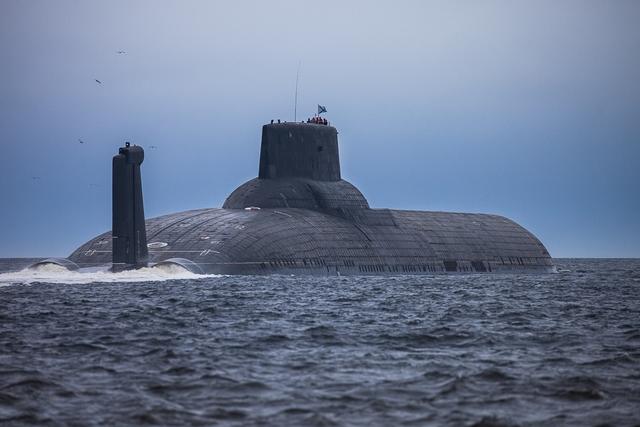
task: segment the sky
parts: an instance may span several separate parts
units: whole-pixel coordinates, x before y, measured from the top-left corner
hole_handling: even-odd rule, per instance
[[[554,257],[640,257],[640,1],[630,0],[453,1],[131,1],[1,0],[0,11],[0,256],[67,256],[81,243],[111,228],[111,158],[126,140],[146,148],[142,170],[146,217],[202,207],[220,207],[231,190],[257,175],[261,126],[272,119],[293,120],[296,76],[299,65],[298,120],[313,115],[318,103],[327,106],[327,117],[339,130],[342,175],[362,191],[372,207],[403,209],[495,213],[511,218],[538,236]]]

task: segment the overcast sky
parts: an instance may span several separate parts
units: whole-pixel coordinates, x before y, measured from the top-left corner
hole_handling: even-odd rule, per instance
[[[640,253],[640,1],[313,1],[47,1],[1,0],[0,5],[0,140],[2,151],[0,174],[0,256],[65,256],[88,239],[111,228],[110,157],[125,140],[146,147],[143,176],[146,217],[201,207],[218,207],[236,186],[257,175],[261,126],[273,118],[292,121],[296,71],[300,62],[299,119],[311,115],[319,102],[328,108],[327,116],[339,130],[343,177],[359,187],[373,207],[495,213],[510,217],[537,235],[555,257],[639,257]]]

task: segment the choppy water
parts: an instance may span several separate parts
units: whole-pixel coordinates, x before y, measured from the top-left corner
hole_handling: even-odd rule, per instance
[[[64,272],[0,273],[0,424],[93,425],[153,424],[190,425],[549,425],[638,425],[640,421],[640,260],[558,260],[559,274],[532,276],[463,275],[423,277],[310,278],[300,277],[206,277],[159,275],[137,278],[110,275],[78,276]]]

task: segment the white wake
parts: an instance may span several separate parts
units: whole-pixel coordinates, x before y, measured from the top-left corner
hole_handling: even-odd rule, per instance
[[[53,264],[45,264],[32,269],[25,269],[20,271],[0,274],[0,286],[7,286],[15,284],[30,284],[38,282],[72,284],[84,284],[100,282],[138,282],[161,281],[189,279],[201,279],[211,277],[221,277],[217,275],[203,275],[195,274],[177,265],[164,265],[156,267],[125,271],[114,273],[105,268],[99,269],[83,269],[76,271],[69,271],[63,267]]]

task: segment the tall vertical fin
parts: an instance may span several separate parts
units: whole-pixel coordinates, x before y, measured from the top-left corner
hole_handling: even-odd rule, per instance
[[[112,271],[118,271],[139,268],[147,266],[148,256],[140,166],[144,159],[144,150],[138,146],[126,143],[125,147],[121,147],[118,154],[113,157],[112,172]]]

